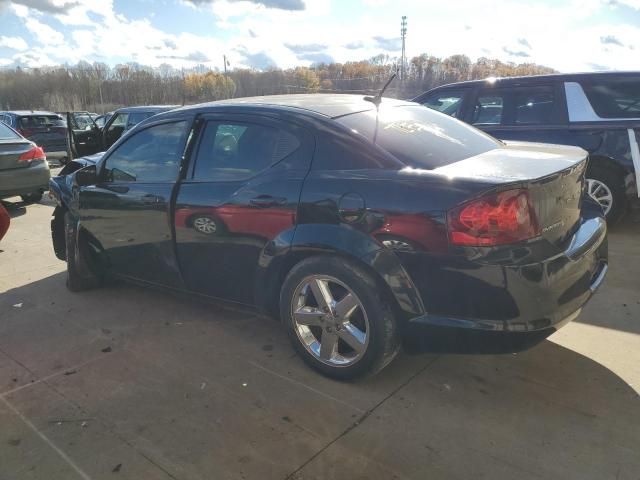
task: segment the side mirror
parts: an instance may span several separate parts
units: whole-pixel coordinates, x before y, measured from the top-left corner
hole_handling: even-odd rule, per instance
[[[96,166],[92,165],[79,170],[74,174],[74,179],[75,183],[79,186],[85,186],[94,185],[98,182],[97,170]]]

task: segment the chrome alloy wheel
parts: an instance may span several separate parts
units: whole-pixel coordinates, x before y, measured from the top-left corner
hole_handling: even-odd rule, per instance
[[[353,291],[338,279],[323,275],[313,275],[305,278],[297,287],[292,298],[291,312],[297,336],[308,352],[325,364],[338,367],[352,365],[361,359],[367,350],[370,338],[369,322],[362,303]]]
[[[211,218],[205,217],[198,217],[193,221],[193,225],[196,230],[202,233],[209,234],[216,233],[217,229],[217,225]]]
[[[611,191],[607,185],[602,182],[598,180],[586,178],[587,192],[594,200],[600,204],[604,211],[605,216],[608,215],[611,210],[613,203],[613,195]]]

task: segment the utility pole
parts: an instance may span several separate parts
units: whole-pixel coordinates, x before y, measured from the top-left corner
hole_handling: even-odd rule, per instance
[[[225,53],[223,56],[224,71],[224,75],[227,76],[227,58]]]
[[[405,47],[407,31],[407,16],[401,16],[401,34],[402,44],[401,63],[400,76],[401,82],[405,80],[406,51]]]

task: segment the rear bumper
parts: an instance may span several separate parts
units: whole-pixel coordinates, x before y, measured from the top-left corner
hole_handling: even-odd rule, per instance
[[[43,161],[33,164],[29,167],[0,171],[0,198],[6,198],[21,195],[26,195],[34,193],[40,193],[49,189],[48,185],[50,177],[50,171],[46,162]]]
[[[408,350],[483,352],[496,353],[526,349],[538,343],[578,316],[583,307],[604,281],[608,268],[607,228],[604,218],[598,213],[584,219],[561,253],[538,263],[520,265],[492,265],[466,260],[455,269],[444,269],[419,282],[427,313],[408,321],[405,326]],[[430,282],[435,288],[436,296],[426,291]]]

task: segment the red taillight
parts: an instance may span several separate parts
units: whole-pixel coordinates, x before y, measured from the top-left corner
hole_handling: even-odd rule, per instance
[[[517,242],[532,238],[540,234],[534,210],[532,207],[528,191],[523,189],[517,189],[503,192],[483,197],[456,208],[448,213],[449,238],[452,244],[470,246],[491,246]]]
[[[31,162],[35,160],[46,160],[46,156],[42,147],[37,146],[33,146],[30,150],[20,155],[18,161],[23,162]]]

